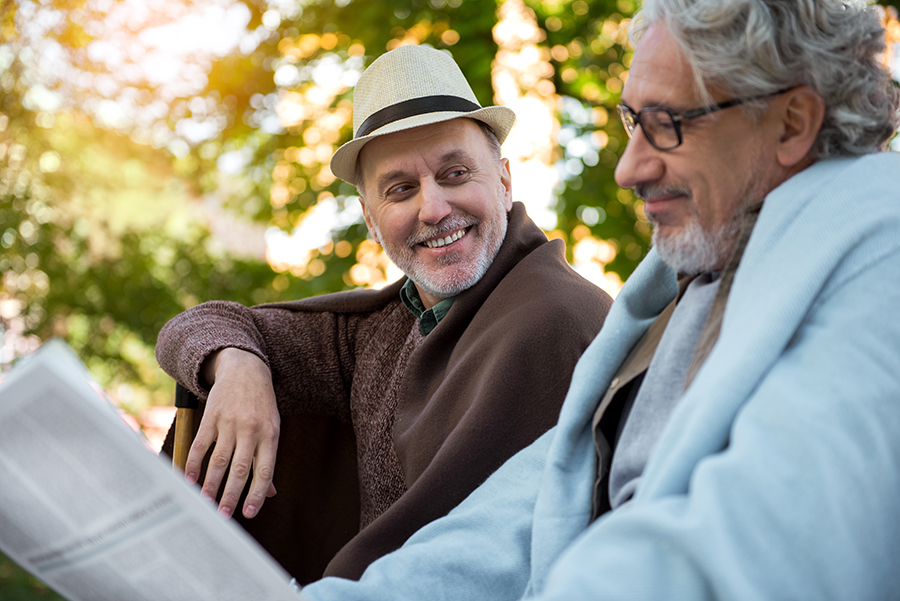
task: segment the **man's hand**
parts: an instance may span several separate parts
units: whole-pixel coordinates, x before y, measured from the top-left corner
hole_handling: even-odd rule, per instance
[[[234,513],[239,497],[252,470],[253,475],[250,489],[243,507],[243,515],[249,519],[256,516],[267,497],[274,496],[276,491],[272,483],[280,425],[280,417],[277,409],[270,371],[264,362],[254,354],[235,348],[227,348],[208,356],[202,367],[202,375],[211,387],[204,414],[197,434],[191,446],[185,467],[186,479],[191,483],[197,482],[203,459],[214,441],[215,448],[210,459],[201,492],[206,498],[215,499],[230,461],[231,467],[219,505],[219,514],[229,517]]]

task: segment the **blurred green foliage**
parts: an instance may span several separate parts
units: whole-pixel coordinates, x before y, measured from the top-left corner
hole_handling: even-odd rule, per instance
[[[618,273],[624,282],[648,249],[650,232],[647,222],[638,218],[633,193],[618,187],[613,178],[614,167],[627,140],[615,112],[623,82],[620,77],[629,67],[632,52],[627,44],[623,21],[637,8],[631,0],[592,2],[576,1],[560,3],[531,3],[547,36],[546,44],[551,50],[555,65],[554,83],[561,98],[560,104],[561,138],[565,142],[599,133],[606,142],[595,156],[573,155],[571,144],[559,144],[560,159],[568,166],[575,160],[575,169],[571,169],[557,200],[558,228],[569,234],[567,241],[569,249],[573,246],[572,232],[581,224],[587,224],[593,236],[611,242],[618,252],[605,269]],[[600,113],[601,119],[592,121],[584,117],[592,109]],[[585,219],[584,210],[590,206],[600,218]]]
[[[164,2],[141,21],[110,17],[127,4],[98,0],[49,0],[39,3],[21,1],[3,3],[0,55],[0,258],[3,330],[17,347],[5,347],[0,367],[54,334],[67,339],[107,389],[127,385],[137,396],[124,401],[131,410],[169,401],[172,383],[155,367],[152,351],[159,328],[176,313],[205,299],[220,298],[251,304],[343,289],[355,285],[348,275],[367,230],[358,220],[333,235],[351,245],[339,254],[332,244],[312,253],[320,268],[300,276],[276,272],[258,256],[227,249],[210,232],[203,205],[213,196],[236,217],[289,231],[325,197],[341,206],[355,205],[354,188],[327,176],[329,153],[352,135],[349,114],[353,74],[400,40],[451,49],[483,104],[493,103],[491,65],[498,48],[491,32],[498,18],[495,0],[405,0],[284,4],[273,22],[273,6],[265,0],[235,1],[247,21],[241,44],[229,52],[193,58],[194,71],[172,73],[172,83],[157,86],[135,75],[152,54],[131,49],[114,60],[115,22],[131,27],[173,20],[179,2]],[[574,44],[586,50],[556,65],[577,72],[576,78],[553,78],[560,93],[561,135],[571,139],[601,130],[608,143],[590,158],[568,156],[562,144],[554,151],[564,177],[556,199],[560,235],[568,236],[586,206],[596,207],[604,218],[590,223],[592,232],[621,249],[610,267],[625,278],[646,249],[648,231],[637,224],[632,197],[616,190],[610,169],[623,142],[621,128],[609,117],[619,89],[607,90],[609,68],[623,70],[629,53],[602,29],[610,17],[618,24],[633,7],[626,0],[528,3],[548,37],[543,45]],[[288,93],[305,100],[318,85],[318,67],[343,63],[351,77],[308,116],[279,125],[279,102]],[[585,110],[602,106],[603,124],[583,120]],[[222,174],[222,160],[239,156],[238,173]],[[336,128],[326,131],[321,123],[329,114]],[[55,71],[40,57],[58,57]],[[585,160],[573,176],[571,165]],[[206,127],[200,138],[190,132]]]
[[[0,597],[5,601],[52,601],[64,599],[56,594],[37,579],[22,570],[8,558],[0,553]]]

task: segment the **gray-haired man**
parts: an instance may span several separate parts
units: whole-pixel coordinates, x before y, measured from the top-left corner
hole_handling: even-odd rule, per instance
[[[419,531],[398,551],[374,563],[357,583],[328,578],[303,589],[315,601],[441,598],[465,600],[680,599],[895,599],[900,588],[900,368],[900,187],[900,155],[882,151],[898,124],[898,92],[879,60],[884,37],[877,15],[858,5],[831,0],[648,0],[632,26],[638,42],[619,109],[631,139],[615,171],[619,185],[636,189],[654,226],[655,248],[626,283],[599,334],[578,363],[557,427],[511,459],[453,512]]]

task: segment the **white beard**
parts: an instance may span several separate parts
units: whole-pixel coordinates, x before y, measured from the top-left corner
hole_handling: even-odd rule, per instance
[[[372,219],[372,227],[378,239],[382,241],[383,249],[390,259],[420,288],[435,298],[443,299],[452,297],[473,286],[482,278],[492,263],[505,238],[508,223],[505,208],[499,203],[488,217],[480,222],[475,217],[451,215],[436,226],[431,227],[423,226],[407,240],[405,245],[393,245],[386,243],[377,224]],[[421,264],[410,247],[415,244],[415,240],[428,238],[442,231],[448,233],[474,224],[478,231],[473,228],[467,235],[481,237],[481,243],[472,257],[447,256],[438,269],[427,268]]]
[[[652,241],[661,259],[679,274],[690,275],[713,271],[717,266],[722,266],[734,248],[741,225],[741,213],[737,212],[729,221],[712,231],[708,231],[701,226],[695,214],[688,223],[678,234],[666,236],[658,236],[658,230],[654,229]]]

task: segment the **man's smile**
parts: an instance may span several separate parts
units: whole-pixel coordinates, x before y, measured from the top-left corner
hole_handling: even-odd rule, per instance
[[[430,248],[441,248],[451,244],[457,241],[467,234],[471,226],[470,227],[457,230],[445,236],[439,237],[422,242],[421,245]]]

